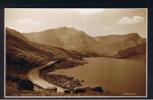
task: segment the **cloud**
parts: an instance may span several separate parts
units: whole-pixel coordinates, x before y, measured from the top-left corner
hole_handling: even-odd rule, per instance
[[[19,19],[18,18],[17,23],[22,24],[33,25],[34,26],[42,24],[40,23],[42,22],[38,21],[28,18],[24,18],[26,19]]]
[[[120,24],[135,24],[140,23],[144,21],[144,17],[140,16],[134,16],[132,17],[123,17],[117,22]]]

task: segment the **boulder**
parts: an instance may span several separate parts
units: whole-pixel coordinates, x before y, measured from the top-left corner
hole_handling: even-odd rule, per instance
[[[32,82],[29,80],[19,80],[18,82],[17,89],[22,90],[33,90],[34,86]]]
[[[71,91],[67,89],[66,90],[65,88],[64,93],[71,93]]]
[[[101,93],[105,91],[104,90],[102,87],[98,86],[96,87],[95,87],[92,89],[93,91]]]
[[[73,89],[73,93],[84,93],[86,91],[85,88],[80,88],[78,87]]]

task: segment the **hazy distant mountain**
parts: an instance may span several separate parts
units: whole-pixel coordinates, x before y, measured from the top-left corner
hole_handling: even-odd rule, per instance
[[[123,58],[128,56],[129,55],[144,53],[145,51],[145,43],[146,43],[145,39],[141,38],[137,33],[132,33],[124,35],[116,35],[104,36],[92,37],[88,35],[84,32],[83,31],[79,31],[73,28],[63,27],[55,29],[53,29],[45,30],[47,31],[29,33],[23,34],[30,40],[39,43],[47,45],[50,45],[60,47],[65,49],[78,51],[82,53],[86,53],[89,54],[91,53],[103,56],[115,57],[119,58]],[[139,48],[139,50],[136,50],[137,48],[136,49],[137,45]],[[141,47],[141,51],[140,49]]]

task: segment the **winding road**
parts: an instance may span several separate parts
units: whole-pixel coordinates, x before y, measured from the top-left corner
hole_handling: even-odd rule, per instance
[[[51,83],[47,81],[40,77],[40,75],[39,70],[48,66],[50,66],[56,63],[58,61],[52,61],[48,63],[47,64],[33,69],[28,73],[28,77],[31,82],[32,80],[32,83],[36,85],[37,86],[38,86],[44,89],[52,89],[57,88],[57,92],[60,93],[66,92],[65,91],[65,89],[61,87]]]

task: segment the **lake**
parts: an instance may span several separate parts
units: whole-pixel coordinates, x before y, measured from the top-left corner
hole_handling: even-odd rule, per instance
[[[87,62],[87,64],[81,65],[80,66],[69,69],[60,69],[53,72],[51,73],[53,74],[57,74],[71,76],[75,77],[75,78],[80,80],[84,80],[85,81],[81,83],[85,86],[101,86],[105,89],[114,93],[120,94],[123,95],[130,95],[145,96],[146,90],[146,61],[142,60],[135,60],[119,59],[103,57],[94,57],[90,58],[84,58]]]

